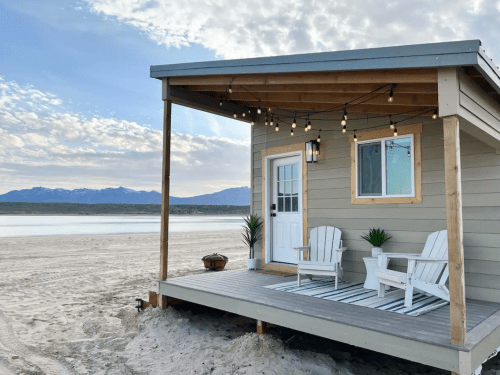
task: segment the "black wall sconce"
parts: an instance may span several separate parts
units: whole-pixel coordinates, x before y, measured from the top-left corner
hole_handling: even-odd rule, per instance
[[[319,144],[316,140],[312,140],[305,143],[305,147],[306,153],[305,157],[307,163],[314,163],[319,161]]]

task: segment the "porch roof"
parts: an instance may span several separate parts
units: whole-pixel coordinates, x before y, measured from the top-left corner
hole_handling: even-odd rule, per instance
[[[491,94],[500,94],[500,70],[486,54],[479,39],[462,41],[424,44],[330,52],[269,57],[201,62],[161,65],[154,65],[150,67],[150,77],[160,79],[174,77],[187,77],[198,76],[297,73],[328,72],[341,72],[372,70],[415,69],[427,69],[443,67],[464,67],[471,71],[468,74]]]

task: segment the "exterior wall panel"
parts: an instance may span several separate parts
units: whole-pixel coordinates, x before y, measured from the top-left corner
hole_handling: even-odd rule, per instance
[[[340,130],[339,118],[342,114],[333,114],[330,121],[313,121],[313,130],[306,134],[300,121],[292,139],[289,127],[290,119],[280,117],[280,132],[257,123],[253,132],[252,149],[254,164],[252,180],[254,212],[262,216],[262,175],[261,150],[309,140],[317,137],[319,127],[323,127],[321,134],[321,161],[308,166],[308,228],[325,225],[338,226],[343,232],[343,240],[348,249],[343,258],[345,277],[350,280],[361,281],[365,279],[365,269],[362,257],[371,256],[371,246],[359,237],[373,226],[385,229],[394,237],[383,247],[388,252],[421,252],[427,237],[431,232],[446,228],[446,214],[444,190],[444,151],[442,121],[426,118],[417,118],[405,123],[423,123],[422,144],[422,191],[423,199],[421,204],[353,205],[350,196],[351,183],[350,156],[350,146],[348,136],[338,131],[324,131],[330,129]],[[500,223],[500,158],[495,149],[466,133],[461,132],[464,237],[467,298],[494,301],[498,301],[500,293]],[[360,131],[378,124],[385,124],[388,119],[365,120],[350,120],[347,128]],[[406,266],[404,260],[391,261],[391,269],[404,271]],[[260,247],[255,253],[261,257]]]

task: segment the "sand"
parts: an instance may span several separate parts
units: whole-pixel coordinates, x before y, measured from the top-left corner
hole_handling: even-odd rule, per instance
[[[147,292],[155,289],[159,259],[159,239],[157,235],[102,235],[104,236],[0,238],[0,374],[312,374],[417,374],[444,374],[448,373],[272,325],[269,335],[255,335],[255,321],[221,312],[189,305],[176,309],[148,309],[138,314],[134,307],[136,297],[147,298]],[[170,277],[204,272],[200,257],[217,251],[229,257],[228,269],[244,268],[248,254],[240,240],[240,232],[180,233],[170,235]],[[500,375],[500,359],[499,355],[484,366],[483,375]]]

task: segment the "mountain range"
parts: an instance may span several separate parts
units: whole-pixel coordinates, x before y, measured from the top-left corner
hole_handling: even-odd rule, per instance
[[[95,204],[161,204],[161,193],[154,191],[138,191],[122,187],[116,188],[108,188],[99,190],[89,189],[77,189],[73,190],[59,189],[53,189],[41,187],[35,187],[31,189],[14,190],[0,196],[0,202],[46,203],[72,203]],[[170,205],[231,205],[246,206],[250,204],[250,187],[239,187],[226,189],[219,192],[190,197],[170,197]]]

